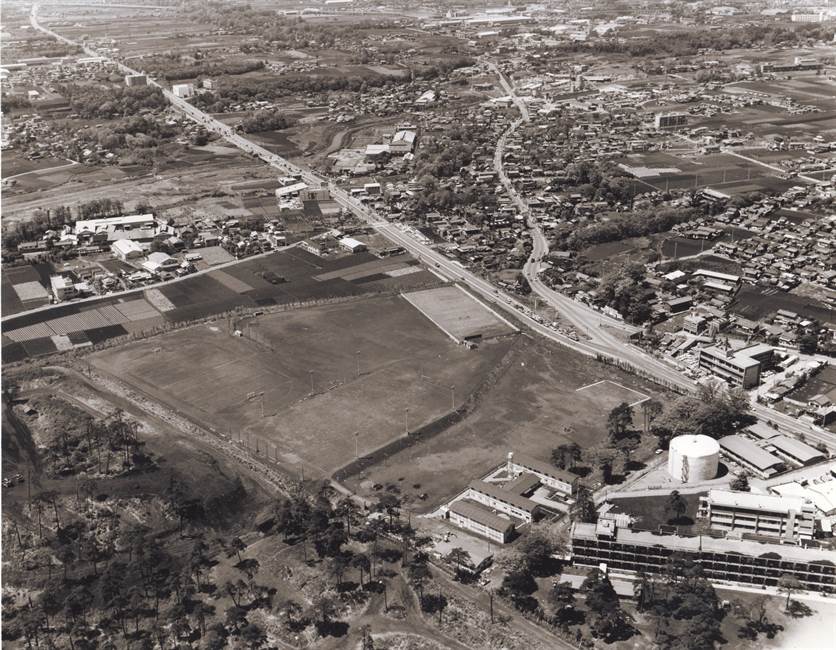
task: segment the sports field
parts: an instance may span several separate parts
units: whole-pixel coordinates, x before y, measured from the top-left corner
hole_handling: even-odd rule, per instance
[[[457,286],[453,285],[409,293],[403,296],[438,327],[456,341],[479,337],[484,339],[511,333],[515,330],[505,319],[500,317],[486,306]]]
[[[241,324],[245,337],[231,336],[224,320],[91,355],[93,365],[120,378],[206,426],[256,446],[292,471],[310,476],[326,476],[355,457],[355,444],[362,455],[448,412],[453,400],[463,401],[513,341],[494,341],[474,352],[454,343],[399,296],[360,299],[340,304],[260,316],[250,325]]]
[[[572,440],[588,452],[607,439],[606,421],[609,410],[623,401],[634,404],[648,396],[664,400],[657,387],[646,384],[616,369],[600,364],[559,345],[540,341],[530,342],[523,336],[512,353],[506,369],[496,383],[481,396],[478,408],[469,417],[432,438],[395,454],[362,473],[348,478],[347,485],[365,495],[374,495],[373,484],[394,484],[399,486],[404,497],[415,508],[429,510],[456,494],[472,480],[482,476],[502,461],[509,451],[526,454],[549,462],[553,448]],[[425,500],[416,499],[421,492],[427,495]],[[656,444],[651,437],[648,444]]]

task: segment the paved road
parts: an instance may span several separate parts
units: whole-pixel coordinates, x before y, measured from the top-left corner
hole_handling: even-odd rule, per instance
[[[611,329],[624,329],[624,324],[545,286],[539,279],[540,260],[548,251],[548,243],[539,226],[531,222],[528,207],[509,182],[506,188],[516,204],[520,205],[532,229],[534,248],[523,270],[533,290],[551,305],[588,340],[576,340],[541,322],[523,303],[499,290],[486,280],[447,258],[385,219],[331,181],[288,161],[245,138],[226,125],[149,79],[149,83],[160,88],[174,107],[208,130],[215,133],[243,151],[260,159],[285,174],[297,174],[308,184],[315,187],[326,186],[337,203],[441,274],[452,280],[464,283],[473,292],[495,306],[512,314],[534,332],[588,356],[604,355],[623,360],[662,380],[687,391],[693,391],[695,384],[667,364],[628,344],[612,333]],[[754,405],[754,411],[760,418],[775,422],[787,431],[805,434],[810,440],[823,441],[836,449],[836,435],[804,424],[760,405]],[[524,102],[494,63],[486,61],[488,67],[496,73],[504,90],[510,95],[522,118],[511,126],[516,128],[530,117]],[[81,45],[40,25],[37,19],[38,5],[34,5],[30,17],[33,28],[75,47]],[[136,70],[106,56],[123,74],[137,74]],[[87,56],[103,56],[90,48],[83,48]]]

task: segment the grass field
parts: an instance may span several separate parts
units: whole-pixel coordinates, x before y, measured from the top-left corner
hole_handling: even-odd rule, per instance
[[[244,329],[246,338],[230,337],[223,322],[197,327],[93,355],[91,362],[209,427],[256,444],[293,472],[325,476],[355,457],[355,431],[360,455],[404,434],[405,425],[413,429],[446,413],[451,408],[451,385],[458,401],[470,393],[512,342],[488,343],[475,352],[455,344],[397,295],[263,316]],[[263,394],[264,417],[260,414]]]
[[[469,481],[481,476],[502,461],[510,450],[549,460],[552,449],[571,439],[587,450],[606,439],[606,420],[608,409],[625,400],[635,401],[644,395],[657,396],[659,391],[615,369],[600,364],[560,346],[544,342],[531,342],[523,338],[519,342],[504,373],[482,397],[477,410],[463,421],[423,443],[398,452],[365,472],[352,477],[346,482],[362,494],[374,494],[373,483],[400,485],[405,499],[420,509],[429,509],[463,489]],[[415,500],[420,492],[429,495],[423,503]],[[610,380],[593,388],[589,386],[602,380]],[[406,488],[419,483],[419,489]]]
[[[761,319],[782,309],[793,311],[808,318],[813,318],[825,323],[836,324],[836,319],[832,309],[825,304],[804,296],[783,292],[776,289],[743,285],[730,309],[734,312],[750,319]]]

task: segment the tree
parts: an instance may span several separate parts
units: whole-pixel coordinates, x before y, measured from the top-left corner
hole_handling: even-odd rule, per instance
[[[673,520],[676,521],[680,520],[684,515],[688,508],[687,503],[678,490],[673,490],[669,496],[666,509],[674,514]]]
[[[521,556],[526,571],[535,575],[542,575],[548,567],[551,561],[551,557],[556,549],[556,545],[552,539],[541,529],[534,528],[530,530],[528,534],[518,544],[517,549]]]
[[[804,589],[804,586],[798,578],[791,574],[784,574],[779,579],[777,584],[778,592],[787,594],[787,599],[785,605],[785,610],[789,610],[790,605],[790,601],[792,594]]]
[[[582,456],[581,448],[576,442],[568,442],[560,445],[552,451],[552,463],[557,467],[561,469],[569,469],[573,468]]]
[[[631,408],[626,402],[622,402],[611,410],[607,419],[607,429],[611,442],[615,443],[624,435],[632,424],[633,413]]]
[[[336,616],[339,611],[339,604],[336,595],[331,590],[326,590],[314,596],[311,607],[315,615],[319,617],[322,625],[327,626],[330,622],[332,618]]]
[[[359,553],[352,557],[351,562],[352,567],[359,570],[360,574],[360,585],[363,586],[364,582],[364,572],[370,572],[370,561],[367,555]]]
[[[806,333],[798,338],[799,350],[802,354],[813,355],[817,353],[818,349],[818,335],[811,333]]]
[[[262,647],[267,641],[267,636],[264,630],[259,625],[250,622],[240,630],[240,636],[249,648],[256,649]]]
[[[447,555],[445,559],[449,563],[456,566],[471,567],[472,563],[470,553],[461,547],[454,547]]]
[[[236,552],[239,562],[241,562],[241,551],[246,550],[247,546],[241,539],[240,537],[236,536],[231,540],[230,545],[232,550]]]
[[[618,608],[618,597],[611,583],[606,575],[598,569],[593,569],[581,585],[581,589],[586,595],[586,603],[590,610],[596,614],[600,614],[613,609]]]
[[[592,495],[589,489],[581,485],[577,490],[575,503],[572,508],[572,517],[586,523],[595,523],[598,518],[597,509],[592,498]]]
[[[743,491],[747,492],[750,491],[749,478],[747,472],[739,472],[729,485],[733,491]]]

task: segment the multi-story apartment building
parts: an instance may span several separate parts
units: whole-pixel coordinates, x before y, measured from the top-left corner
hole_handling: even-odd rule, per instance
[[[701,565],[708,579],[746,584],[775,586],[783,574],[793,575],[809,590],[830,593],[836,591],[836,552],[817,548],[761,543],[749,540],[727,539],[704,536],[689,537],[657,534],[646,531],[636,531],[611,525],[603,526],[585,523],[574,523],[571,534],[573,563],[580,566],[598,567],[603,563],[610,570],[664,574],[668,569],[670,559],[675,554],[686,557]]]

